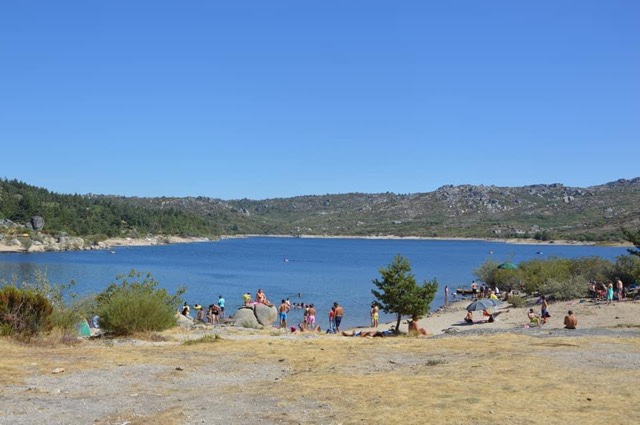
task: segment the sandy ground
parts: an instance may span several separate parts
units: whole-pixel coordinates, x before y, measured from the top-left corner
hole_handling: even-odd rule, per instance
[[[475,324],[468,324],[464,322],[467,306],[473,301],[469,300],[459,300],[433,312],[419,321],[419,326],[425,328],[429,335],[482,330],[520,330],[525,329],[546,331],[564,329],[564,317],[571,309],[578,318],[578,329],[608,328],[640,325],[640,303],[636,301],[626,300],[609,304],[587,300],[575,300],[564,302],[550,303],[549,310],[551,317],[547,323],[539,328],[529,328],[529,321],[528,316],[529,308],[533,308],[535,313],[540,314],[540,305],[534,305],[530,307],[514,308],[507,303],[492,312],[497,313],[494,322],[488,323],[482,316],[482,312],[474,312]],[[377,329],[382,330],[395,326],[395,322],[381,324]],[[406,332],[408,328],[407,320],[403,320],[400,327],[401,331]],[[358,329],[369,330],[375,329],[370,327],[364,327]]]
[[[460,326],[467,302],[461,301],[420,321],[434,336],[367,338],[311,333],[294,334],[273,329],[255,330],[221,327],[175,328],[165,332],[128,338],[83,340],[64,343],[50,338],[25,344],[0,337],[0,423],[23,424],[217,424],[349,424],[372,423],[407,424],[524,424],[579,423],[583,425],[607,423],[640,424],[640,410],[636,407],[640,392],[640,302],[627,301],[606,305],[575,301],[550,305],[552,319],[541,328],[525,328],[527,309],[504,308],[496,322]],[[562,318],[569,307],[578,314],[579,330],[562,330]],[[443,333],[447,329],[458,329],[456,333]]]

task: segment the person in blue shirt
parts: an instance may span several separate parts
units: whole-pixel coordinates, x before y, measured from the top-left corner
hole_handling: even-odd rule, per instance
[[[225,316],[225,299],[221,296],[223,295],[219,295],[218,304],[218,305],[220,308],[220,314],[221,318],[224,318]]]

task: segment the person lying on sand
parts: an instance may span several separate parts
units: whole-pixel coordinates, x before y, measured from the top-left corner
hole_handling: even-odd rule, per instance
[[[343,331],[340,333],[344,336],[349,336],[372,337],[379,337],[392,336],[394,335],[393,331],[389,330],[382,331],[378,331],[372,330],[374,331]]]

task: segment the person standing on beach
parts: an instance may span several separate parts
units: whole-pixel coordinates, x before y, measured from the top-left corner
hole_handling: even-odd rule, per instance
[[[611,282],[609,282],[607,287],[606,298],[607,300],[607,304],[611,304],[613,299],[614,292],[613,285]]]
[[[225,299],[221,296],[223,295],[219,295],[218,304],[218,305],[220,308],[220,317],[223,318],[225,317]]]
[[[286,300],[283,299],[281,305],[279,306],[280,328],[281,329],[286,329],[287,327],[287,313],[288,313],[290,309],[288,304],[287,304]]]
[[[444,290],[444,304],[446,305],[448,304],[448,300],[449,292],[448,285],[445,285]]]
[[[542,324],[546,324],[549,317],[551,317],[550,313],[548,311],[548,303],[545,296],[541,296],[541,300],[542,304],[541,309],[541,316]]]
[[[332,306],[328,314],[329,320],[329,327],[327,331],[327,333],[332,333],[330,334],[336,333],[335,316],[335,307]]]
[[[623,283],[619,277],[616,277],[617,294],[618,300],[618,301],[622,301],[622,300],[624,296],[624,287]]]
[[[342,306],[341,306],[336,302],[334,302],[335,312],[335,319],[336,331],[340,333],[340,325],[344,315],[344,310]]]
[[[307,328],[310,330],[315,328],[316,317],[315,319],[316,312],[314,304],[312,304],[314,303],[310,304],[307,313]]]
[[[371,313],[371,326],[376,328],[378,327],[379,317],[379,308],[375,300],[372,304]]]

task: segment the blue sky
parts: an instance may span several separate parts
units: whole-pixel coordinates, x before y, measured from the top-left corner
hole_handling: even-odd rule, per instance
[[[224,199],[260,199],[311,194],[362,192],[427,193],[445,184],[475,184],[513,186],[555,182],[582,187],[639,176],[640,142],[640,1],[442,1],[231,1],[148,1],[55,1],[1,2],[0,15],[0,177],[16,179],[60,193],[93,193],[132,196],[206,196]]]

